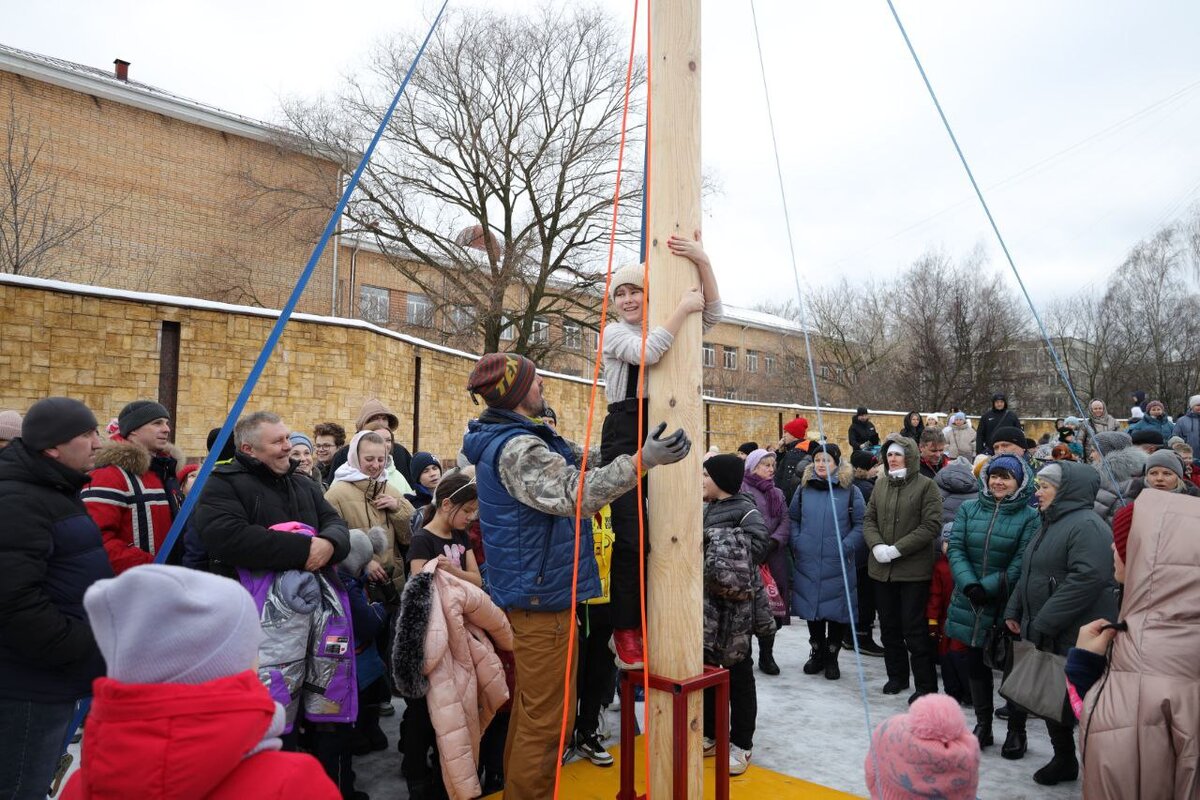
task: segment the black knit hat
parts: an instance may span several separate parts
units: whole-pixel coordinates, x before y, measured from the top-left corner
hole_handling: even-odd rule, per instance
[[[79,400],[63,397],[49,397],[35,403],[28,411],[22,421],[21,438],[31,450],[40,451],[55,447],[71,440],[80,435],[96,429],[98,424],[93,412]]]
[[[869,411],[866,407],[858,407],[856,411],[856,416],[868,415]]]
[[[1161,431],[1148,429],[1136,429],[1131,435],[1133,445],[1142,445],[1146,444],[1162,446],[1165,444]]]
[[[858,450],[851,453],[850,461],[853,468],[864,470],[869,470],[878,463],[877,458],[872,454],[866,451]]]
[[[815,447],[810,447],[810,453],[814,458],[818,453],[825,452],[833,459],[836,465],[840,465],[841,461],[841,452],[839,447],[833,443],[826,443],[823,447],[819,444]]]
[[[1012,443],[1025,449],[1027,438],[1021,428],[1010,426],[1006,426],[997,429],[992,435],[989,444],[994,447],[995,443],[1002,442]]]
[[[170,412],[162,405],[152,400],[135,400],[126,405],[118,415],[118,422],[119,432],[122,437],[126,437],[132,432],[145,425],[158,419],[165,418],[170,419]]]
[[[723,491],[730,494],[735,494],[739,492],[744,478],[745,461],[734,454],[717,454],[710,457],[703,462],[703,466],[716,486]]]
[[[740,444],[736,451],[748,455],[759,448],[758,442],[750,441]]]

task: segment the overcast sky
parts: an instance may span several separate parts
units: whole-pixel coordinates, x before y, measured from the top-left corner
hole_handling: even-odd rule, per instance
[[[1132,245],[1200,200],[1200,3],[1190,0],[1168,2],[1008,0],[1002,3],[896,0],[902,18],[1031,291],[1038,302],[1092,281],[1102,284]],[[995,268],[1002,267],[998,248],[883,0],[759,0],[756,4],[802,276],[806,283],[889,277],[933,246],[957,257],[982,244]],[[333,91],[381,34],[401,28],[424,28],[438,5],[430,0],[174,2],[0,0],[0,43],[100,67],[119,57],[132,62],[131,78],[249,116],[276,121],[280,97]],[[703,2],[703,167],[722,187],[706,206],[705,237],[727,299],[743,306],[792,294],[791,270],[748,1]],[[633,0],[602,0],[621,20],[629,21]],[[529,8],[532,2],[491,0],[488,7]]]

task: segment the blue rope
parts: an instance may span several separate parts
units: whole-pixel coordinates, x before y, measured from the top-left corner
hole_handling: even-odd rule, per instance
[[[1093,437],[1097,434],[1089,414],[1085,413],[1068,373],[1037,310],[997,224],[955,135],[952,128],[895,7],[893,0],[886,0],[888,6],[939,116],[1006,259],[1045,341],[1058,373],[1067,389],[1074,407]],[[1100,452],[1102,465],[1113,485],[1120,501],[1124,499],[1119,485],[1108,463],[1107,457],[1097,444],[1096,450]]]
[[[809,331],[807,306],[802,289],[777,139],[758,26],[754,0],[749,1],[771,136],[794,281],[805,345],[808,374],[813,395],[822,452],[828,455],[826,435],[816,376]],[[845,555],[841,554],[839,560],[842,572],[843,586],[853,637],[856,669],[868,740],[873,730],[864,668],[853,611],[855,603],[851,596]],[[835,546],[841,551],[842,541],[837,504],[834,499],[832,475],[831,474],[829,497],[835,536]],[[852,482],[846,489],[852,497],[855,488]],[[874,757],[874,749],[868,746],[868,752]],[[795,491],[802,492],[804,487],[800,486]]]
[[[345,189],[285,306],[282,310],[206,458],[155,560],[162,564],[172,549],[200,496],[204,484],[208,478],[245,407],[306,287],[329,240],[335,231],[339,220],[392,116],[450,0],[444,0],[441,7],[359,163]]]
[[[280,314],[206,458],[155,559],[155,563],[163,563],[180,535],[223,448],[243,411],[307,285],[343,213],[345,208],[390,120],[450,0],[444,0],[441,7],[353,175],[348,183],[294,289]],[[68,728],[62,750],[64,754],[89,708],[91,699],[85,697],[80,702],[73,719]]]

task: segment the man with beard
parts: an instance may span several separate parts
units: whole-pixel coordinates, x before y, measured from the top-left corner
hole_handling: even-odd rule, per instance
[[[584,475],[579,469],[582,452],[544,422],[543,382],[531,360],[509,352],[482,355],[467,381],[468,392],[483,399],[488,409],[469,424],[462,451],[475,467],[482,537],[487,556],[489,594],[506,613],[514,633],[517,682],[507,741],[504,770],[506,796],[538,798],[552,795],[564,698],[560,677],[570,670],[570,686],[575,686],[575,663],[567,664],[569,634],[575,623],[572,601],[576,498],[583,481],[576,603],[588,600],[601,593],[590,524],[592,514],[637,486],[637,455],[619,455],[603,467],[590,467]],[[663,423],[651,432],[641,449],[641,466],[647,470],[684,459],[692,444],[682,429],[662,439]],[[574,696],[567,701],[567,731],[574,725]]]

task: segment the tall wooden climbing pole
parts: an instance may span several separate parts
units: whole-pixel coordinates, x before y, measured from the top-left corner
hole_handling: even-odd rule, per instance
[[[649,410],[646,427],[666,419],[669,431],[681,426],[694,440],[693,452],[682,463],[652,471],[648,505],[648,526],[651,551],[647,579],[648,586],[649,670],[655,674],[674,679],[692,678],[702,673],[702,512],[700,479],[703,433],[701,316],[690,315],[663,360],[649,371]],[[649,7],[650,108],[646,248],[650,274],[649,325],[663,324],[687,288],[700,285],[692,263],[669,252],[666,241],[672,233],[690,237],[700,228],[700,74],[700,0],[651,0]],[[652,798],[672,798],[672,756],[676,745],[672,733],[670,696],[654,690],[649,699],[650,727],[650,786]],[[702,798],[702,696],[693,694],[688,707],[688,798]]]

